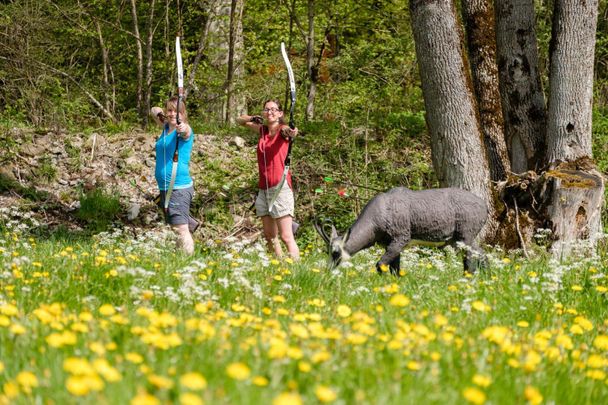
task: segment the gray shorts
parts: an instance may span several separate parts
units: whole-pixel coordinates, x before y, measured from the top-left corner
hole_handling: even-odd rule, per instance
[[[165,223],[172,225],[190,224],[190,207],[194,193],[193,187],[183,189],[174,189],[171,194],[168,209],[165,213]],[[164,212],[164,204],[166,193],[166,191],[161,191],[159,205]]]
[[[294,215],[294,197],[293,192],[289,187],[287,181],[285,181],[275,201],[271,212],[268,211],[268,205],[275,194],[278,187],[274,187],[267,190],[260,189],[257,196],[255,204],[256,210],[256,215],[260,217],[269,215],[273,218],[280,218],[289,215],[293,217]]]

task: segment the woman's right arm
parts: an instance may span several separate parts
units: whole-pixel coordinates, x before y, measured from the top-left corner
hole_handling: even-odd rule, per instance
[[[248,115],[244,114],[246,115],[242,115],[236,119],[236,122],[240,125],[245,126],[252,130],[256,132],[259,132],[259,128],[263,125],[263,121],[262,117],[258,116],[254,116]]]
[[[164,124],[164,120],[165,118],[163,109],[159,107],[152,107],[150,111],[150,114],[154,120],[157,125],[161,126]]]

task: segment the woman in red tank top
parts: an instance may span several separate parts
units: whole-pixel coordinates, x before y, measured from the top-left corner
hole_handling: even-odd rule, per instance
[[[294,200],[291,179],[291,173],[287,172],[284,180],[285,159],[289,149],[290,138],[296,136],[298,132],[297,128],[292,129],[284,123],[283,118],[284,113],[279,102],[275,100],[269,100],[264,103],[263,117],[257,116],[243,115],[236,120],[241,125],[245,126],[258,133],[257,158],[259,177],[258,186],[259,190],[255,205],[257,214],[262,220],[264,236],[269,250],[279,257],[283,254],[277,235],[284,242],[291,257],[299,260],[299,250],[294,237],[292,227],[294,212]]]

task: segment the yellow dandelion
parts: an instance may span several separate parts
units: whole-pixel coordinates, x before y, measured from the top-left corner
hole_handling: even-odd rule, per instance
[[[603,358],[605,357],[595,354],[591,354],[587,360],[587,366],[591,368],[601,368],[608,364],[608,362]]]
[[[105,304],[100,307],[99,308],[98,310],[101,315],[108,316],[114,315],[116,313],[116,309],[111,305],[109,304]]]
[[[527,328],[529,327],[529,323],[526,321],[521,320],[523,321],[517,321],[517,326],[521,327],[522,328]]]
[[[0,363],[0,374],[4,372],[5,368],[5,366],[3,362],[1,360]]]
[[[287,392],[279,395],[275,398],[273,399],[272,404],[273,405],[302,405],[303,403],[302,399],[298,393],[293,393]]]
[[[578,335],[582,335],[584,332],[583,328],[579,325],[575,324],[570,327],[570,332],[573,334]]]
[[[340,317],[345,318],[350,316],[352,312],[352,311],[349,306],[345,305],[339,305],[337,308],[337,313]]]
[[[179,401],[180,405],[203,405],[204,401],[197,395],[193,393],[184,393],[179,396]]]
[[[130,352],[125,355],[125,359],[130,362],[134,364],[139,364],[143,362],[143,358],[140,354],[132,352]]]
[[[23,325],[16,323],[15,323],[9,328],[10,332],[14,335],[20,335],[25,334],[27,330],[26,329]]]
[[[337,395],[335,391],[329,387],[322,385],[320,385],[315,388],[315,394],[318,400],[323,403],[327,403],[335,401],[337,399]]]
[[[180,378],[180,385],[188,389],[193,390],[204,390],[207,386],[207,382],[205,378],[201,374],[194,372],[183,374]]]
[[[1,305],[0,306],[0,314],[13,317],[17,315],[18,315],[18,308],[15,306],[11,304],[6,303]]]
[[[292,359],[297,360],[301,359],[304,355],[303,350],[298,347],[291,346],[287,349],[286,353],[288,357]]]
[[[488,387],[492,382],[492,379],[488,376],[479,374],[475,374],[473,377],[472,381],[474,384],[484,388]]]
[[[486,394],[482,391],[477,388],[471,387],[467,387],[469,388],[464,389],[462,393],[463,397],[469,402],[476,405],[480,405],[485,403],[486,399]]]
[[[599,335],[594,338],[593,345],[596,348],[600,350],[608,351],[608,336],[606,335]]]
[[[507,362],[508,365],[513,368],[518,368],[520,367],[520,363],[517,359],[511,358],[509,358],[509,360]]]
[[[239,381],[246,380],[250,375],[250,371],[249,367],[245,364],[241,362],[232,363],[227,366],[226,371],[227,375],[231,378]]]
[[[261,376],[256,376],[252,379],[252,383],[257,386],[262,387],[266,386],[269,384],[269,380],[265,377]]]
[[[87,359],[75,357],[68,357],[63,362],[63,370],[73,375],[90,375],[95,373],[95,371]]]
[[[596,286],[595,288],[597,292],[602,293],[604,293],[608,291],[608,288],[605,286]]]
[[[319,351],[312,356],[311,360],[316,364],[321,363],[327,361],[331,358],[331,354],[327,351]]]
[[[597,380],[602,380],[606,379],[606,374],[604,371],[596,369],[592,370],[587,371],[586,376],[592,379]]]
[[[69,376],[66,381],[66,388],[69,393],[75,396],[84,396],[86,395],[91,391],[83,376]]]
[[[94,369],[108,382],[116,382],[122,379],[120,372],[109,363],[107,359],[99,358],[94,360],[92,364]]]
[[[25,392],[29,393],[32,388],[38,387],[39,383],[37,378],[35,374],[31,372],[27,371],[22,371],[16,376],[15,380],[21,387]]]
[[[489,312],[491,311],[491,307],[483,302],[481,301],[474,301],[471,305],[473,309],[474,309],[480,312]]]
[[[304,361],[300,361],[299,363],[298,361],[298,367],[299,371],[304,372],[302,373],[307,373],[311,371],[312,367],[310,363]]]
[[[569,350],[573,349],[573,343],[571,338],[567,335],[563,334],[559,334],[556,338],[555,342],[558,346],[563,348]]]
[[[532,405],[538,405],[543,402],[543,397],[537,388],[536,388],[532,386],[527,386],[524,391],[524,396],[527,401]]]
[[[10,399],[15,398],[20,394],[19,386],[14,382],[12,381],[8,381],[3,385],[3,389],[4,395]]]
[[[160,405],[160,401],[155,397],[151,395],[146,392],[141,392],[143,393],[140,393],[136,396],[130,401],[130,405]]]
[[[583,290],[583,287],[579,285],[572,285],[571,288],[572,291],[578,292]]]
[[[422,367],[420,363],[416,361],[409,361],[406,366],[409,370],[414,371],[419,371]]]
[[[590,321],[586,318],[581,316],[577,316],[576,318],[575,316],[574,322],[582,327],[585,331],[589,331],[593,330],[593,325],[591,321]]]
[[[396,307],[404,307],[410,304],[410,299],[404,295],[402,294],[394,294],[389,301],[389,304]]]
[[[147,377],[149,382],[156,387],[160,389],[171,389],[174,385],[172,380],[166,377],[154,374],[152,374]]]

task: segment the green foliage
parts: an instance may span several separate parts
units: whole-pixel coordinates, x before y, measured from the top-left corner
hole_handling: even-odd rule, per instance
[[[16,181],[10,178],[3,174],[0,174],[0,193],[9,192],[15,193],[26,199],[37,202],[45,201],[49,197],[48,193],[39,191],[31,187],[25,187],[20,184]]]
[[[602,172],[607,173],[608,171],[608,109],[601,110],[596,108],[593,112],[593,154],[597,165]]]
[[[38,159],[38,166],[35,170],[35,174],[37,178],[46,183],[51,183],[56,179],[57,175],[57,168],[52,159],[47,156]]]
[[[98,232],[107,230],[113,221],[117,220],[121,211],[121,206],[118,194],[114,193],[108,193],[101,188],[95,188],[81,195],[80,200],[80,206],[75,216],[85,222],[90,230],[94,232]]]

